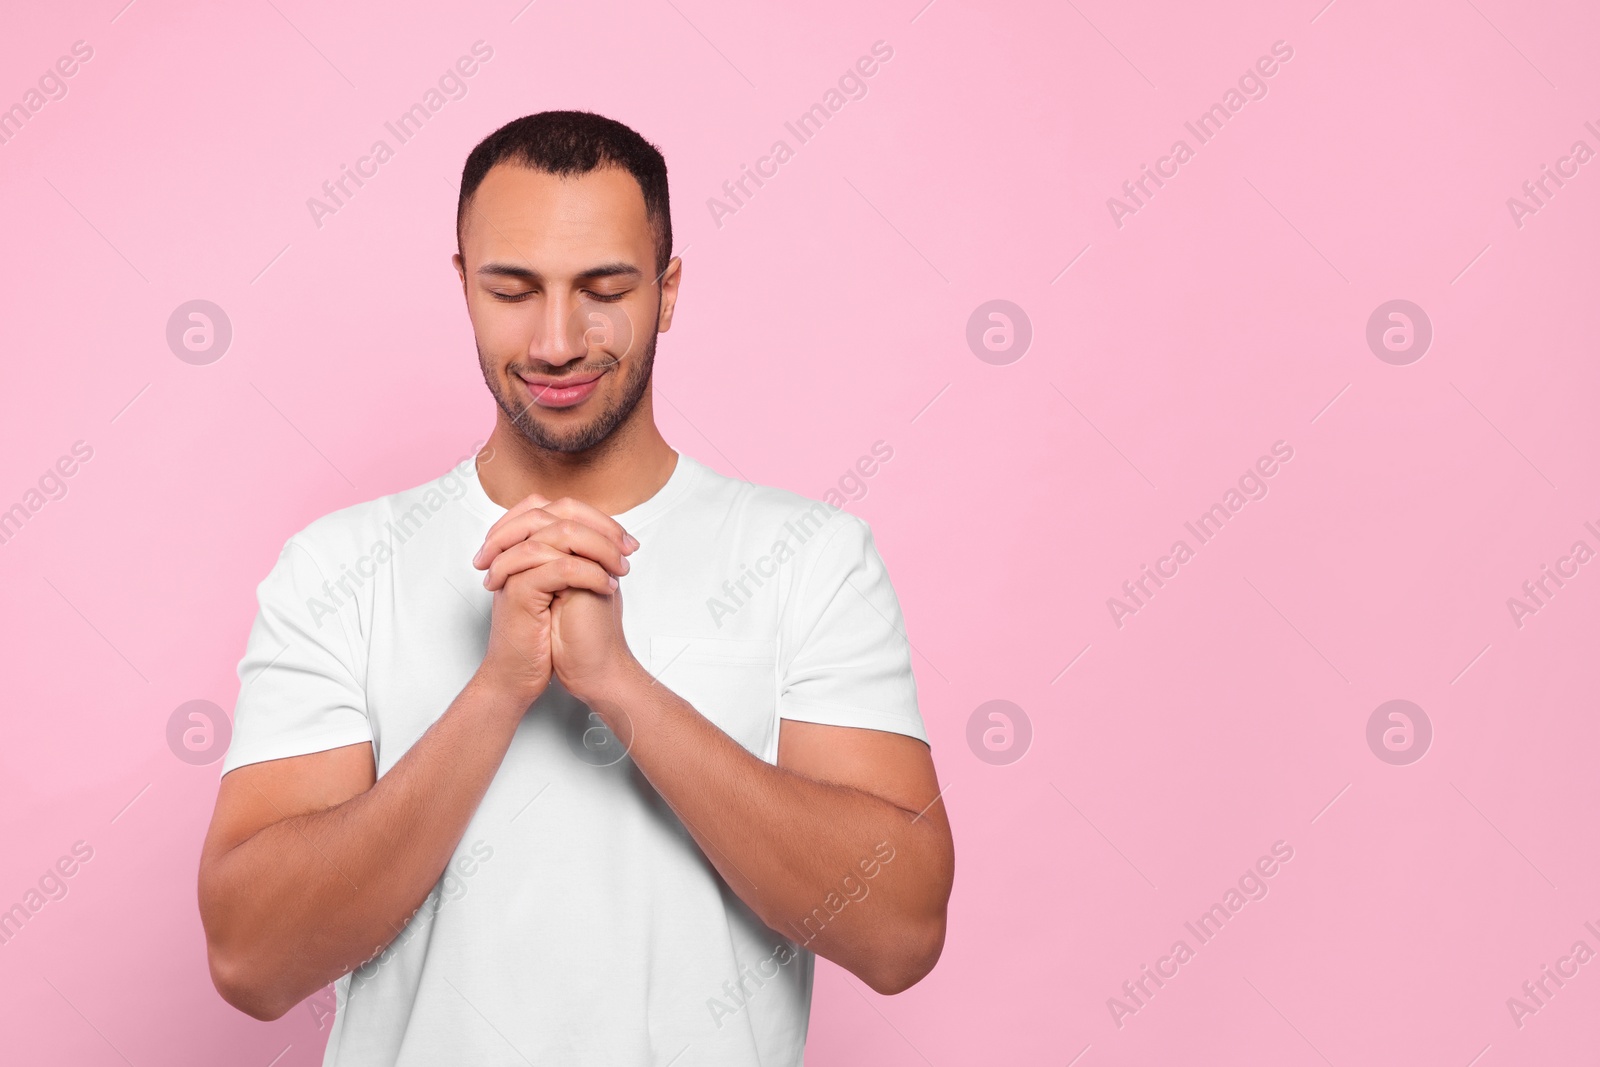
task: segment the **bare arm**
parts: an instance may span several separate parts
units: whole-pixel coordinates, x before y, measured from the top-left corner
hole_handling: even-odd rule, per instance
[[[369,959],[396,937],[439,879],[502,760],[526,704],[475,679],[392,769],[376,782],[371,746],[363,744],[241,767],[224,776],[200,863],[199,899],[213,981],[227,1002],[258,1019],[276,1019],[305,997]]]
[[[731,888],[773,929],[851,971],[879,993],[896,994],[921,980],[936,963],[944,943],[946,907],[953,880],[953,846],[929,749],[918,739],[885,732],[782,721],[777,767],[755,757],[679,697],[638,668],[613,679],[591,705],[630,748],[634,762],[669,803]]]
[[[900,992],[930,972],[942,950],[954,864],[953,847],[928,746],[914,738],[874,730],[831,727],[786,720],[781,727],[778,766],[758,759],[664,685],[656,682],[634,657],[623,634],[621,592],[575,587],[560,591],[552,601],[549,645],[552,668],[568,691],[586,703],[628,748],[634,762],[674,811],[731,888],[772,928],[853,972],[880,993]],[[510,513],[490,531],[474,564],[487,570],[489,587],[515,579],[523,520]]]
[[[200,864],[199,901],[213,981],[226,1001],[258,1019],[277,1019],[302,999],[376,955],[397,936],[437,882],[497,771],[523,714],[548,685],[551,669],[549,642],[552,599],[569,587],[609,593],[615,573],[627,573],[626,555],[634,545],[619,525],[587,508],[585,525],[569,522],[564,505],[523,517],[530,536],[500,558],[521,568],[495,586],[489,645],[477,672],[442,715],[385,775],[376,779],[371,746],[363,744],[241,767],[224,776]]]

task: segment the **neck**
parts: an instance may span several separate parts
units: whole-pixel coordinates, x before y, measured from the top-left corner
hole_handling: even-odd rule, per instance
[[[647,391],[626,421],[604,442],[583,453],[562,453],[539,448],[525,439],[497,407],[496,425],[477,461],[478,474],[486,494],[499,506],[509,508],[534,492],[552,500],[568,497],[587,503],[608,515],[618,515],[653,497],[665,484],[676,467],[678,456],[661,435],[653,420],[652,391]]]

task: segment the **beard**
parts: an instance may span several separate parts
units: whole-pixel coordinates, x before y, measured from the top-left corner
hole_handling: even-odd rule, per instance
[[[525,404],[512,395],[508,386],[499,379],[480,346],[477,351],[485,383],[509,422],[529,444],[540,450],[569,454],[587,452],[608,439],[632,414],[648,389],[651,379],[657,336],[652,329],[640,358],[633,360],[611,357],[609,362],[584,361],[568,373],[575,375],[592,373],[619,365],[623,367],[620,391],[610,404],[591,417],[587,423],[564,431],[558,431],[544,425],[531,413],[533,405]],[[507,368],[508,375],[515,375],[519,364],[512,363]]]

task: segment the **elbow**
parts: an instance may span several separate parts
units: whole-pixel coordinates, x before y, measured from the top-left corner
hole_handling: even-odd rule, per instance
[[[940,958],[945,940],[946,923],[943,913],[905,934],[897,950],[859,976],[877,994],[888,996],[899,994],[917,984],[931,972]]]
[[[265,961],[260,940],[246,935],[246,929],[255,924],[226,907],[226,901],[207,880],[207,871],[202,868],[199,903],[201,922],[205,935],[208,967],[213,986],[226,1003],[252,1018],[265,1022],[275,1021],[288,1013],[297,1001],[283,987],[281,979]]]
[[[213,946],[208,951],[209,970],[214,987],[226,1003],[254,1019],[265,1022],[274,1021],[282,1017],[293,1007],[294,1001],[281,995],[255,974],[246,962],[223,954]]]

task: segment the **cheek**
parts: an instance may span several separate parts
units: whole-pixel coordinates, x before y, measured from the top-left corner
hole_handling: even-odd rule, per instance
[[[612,304],[603,305],[595,310],[598,317],[594,320],[601,329],[597,329],[597,347],[618,358],[634,357],[642,353],[644,346],[654,324],[654,302],[642,300],[634,295]]]
[[[628,306],[625,316],[615,319],[616,327],[615,342],[605,348],[606,355],[635,365],[644,362],[649,358],[649,350],[654,340],[654,304],[647,308]]]
[[[485,359],[492,365],[498,365],[517,358],[528,350],[530,339],[527,313],[518,306],[499,303],[488,297],[473,308],[472,323],[478,346]]]

